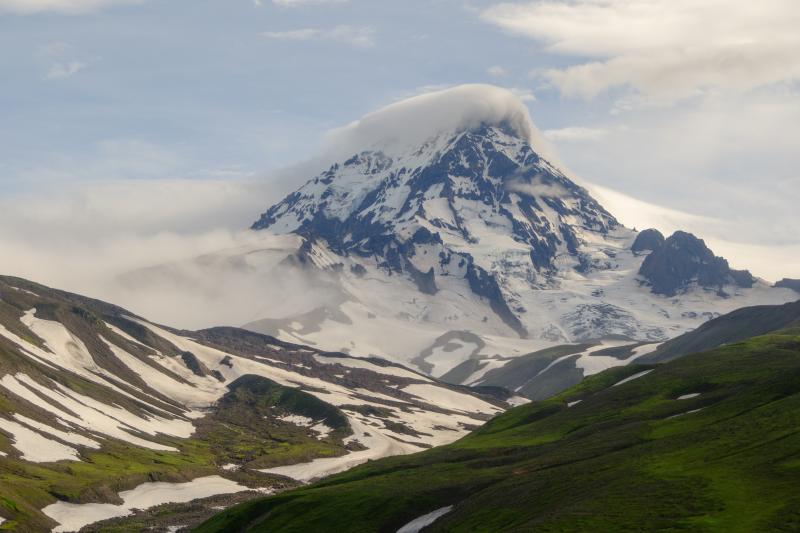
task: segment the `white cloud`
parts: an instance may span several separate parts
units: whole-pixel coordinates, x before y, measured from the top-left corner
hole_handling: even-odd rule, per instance
[[[438,89],[396,102],[369,114],[346,126],[332,131],[329,135],[329,150],[338,155],[349,155],[379,144],[382,150],[404,149],[410,146],[418,146],[440,133],[460,129],[473,128],[485,123],[506,122],[522,136],[529,139],[545,153],[548,145],[532,123],[527,108],[514,91],[491,85],[468,84],[444,89]]]
[[[564,128],[547,130],[543,132],[544,136],[549,140],[555,142],[567,142],[596,141],[608,135],[608,130],[601,128],[592,128],[576,126],[577,127],[568,127]]]
[[[800,273],[800,244],[776,245],[769,245],[733,242],[713,237],[704,238],[708,245],[717,255],[727,258],[733,267],[739,269],[747,269],[756,275],[770,281],[775,282],[786,277],[797,278]]]
[[[800,220],[796,213],[800,195],[797,141],[800,131],[800,4],[793,0],[550,0],[495,4],[481,11],[482,19],[510,33],[541,42],[557,66],[536,70],[532,74],[565,96],[598,100],[581,104],[591,114],[611,99],[611,114],[591,127],[574,127],[545,131],[546,138],[559,144],[559,153],[567,163],[587,178],[647,202],[614,202],[619,198],[601,198],[609,210],[631,225],[653,225],[665,230],[688,229],[732,252],[735,265],[752,268],[759,274],[772,278],[777,272],[796,277],[796,262],[784,258],[797,249]],[[686,217],[686,212],[703,213],[706,218]],[[616,121],[625,112],[625,125]]]
[[[661,206],[641,200],[609,188],[587,183],[585,185],[593,196],[622,223],[628,227],[640,229],[655,228],[668,235],[677,230],[696,230],[702,226],[706,231],[710,228],[719,226],[720,222],[716,219]],[[704,236],[704,232],[699,235]]]
[[[499,65],[495,65],[487,68],[487,75],[494,77],[504,77],[508,74],[506,69]]]
[[[651,99],[664,103],[693,96],[700,91],[745,91],[766,85],[800,79],[800,31],[800,4],[793,0],[642,0],[554,0],[546,2],[505,3],[483,10],[481,18],[510,32],[538,40],[546,44],[550,52],[581,58],[579,64],[544,71],[542,75],[565,95],[590,98],[611,88],[629,86]]]
[[[61,41],[53,41],[39,47],[37,51],[37,56],[46,62],[50,63],[44,77],[49,80],[55,79],[68,78],[87,68],[90,64],[83,60],[77,58],[73,46],[69,43]]]
[[[532,91],[528,89],[512,87],[508,89],[521,101],[524,102],[533,102],[537,100],[536,96]]]
[[[295,41],[309,41],[314,40],[340,42],[353,46],[366,48],[374,45],[374,29],[367,27],[357,27],[346,25],[340,25],[332,28],[325,29],[315,28],[306,28],[283,31],[270,31],[262,32],[260,35],[266,38],[278,40]]]
[[[20,14],[33,14],[49,12],[54,12],[66,14],[80,14],[92,12],[108,7],[118,5],[142,3],[145,0],[0,0],[0,13],[5,12]]]
[[[270,241],[265,233],[246,230],[262,213],[296,185],[322,169],[313,161],[260,178],[236,167],[202,172],[202,177],[184,178],[197,174],[198,162],[186,152],[136,139],[116,139],[97,143],[83,153],[60,153],[43,157],[38,165],[14,170],[0,179],[0,248],[3,252],[2,275],[16,275],[55,287],[111,301],[145,317],[178,327],[197,328],[219,325],[238,325],[266,316],[281,317],[283,312],[304,312],[331,299],[330,292],[298,272],[268,269],[265,263],[279,263],[293,250]],[[256,252],[242,257],[209,261],[210,255],[243,248],[273,248],[269,253]],[[139,271],[146,273],[132,278],[126,274]]]
[[[70,61],[68,62],[61,62],[51,65],[45,77],[47,79],[53,79],[68,78],[73,76],[87,67],[86,63],[79,61]]]

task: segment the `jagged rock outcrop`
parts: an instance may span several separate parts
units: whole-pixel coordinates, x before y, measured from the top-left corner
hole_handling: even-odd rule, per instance
[[[662,247],[665,241],[664,235],[656,229],[646,229],[639,233],[631,248],[634,253],[652,252]]]
[[[731,269],[726,259],[717,256],[707,247],[704,241],[687,232],[678,231],[664,241],[663,245],[646,257],[641,266],[639,273],[651,288],[653,293],[666,296],[674,296],[694,284],[707,289],[714,289],[724,295],[724,287],[730,285],[746,288],[752,287],[755,280],[749,271]]]

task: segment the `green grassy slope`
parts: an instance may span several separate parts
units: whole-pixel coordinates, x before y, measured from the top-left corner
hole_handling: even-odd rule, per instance
[[[800,328],[751,339],[656,366],[632,366],[606,371],[551,399],[510,410],[455,444],[408,456],[390,458],[370,463],[304,488],[247,503],[225,511],[198,528],[199,532],[240,531],[381,531],[392,532],[416,517],[451,504],[454,509],[425,531],[627,531],[688,529],[695,531],[797,531],[800,524]],[[615,387],[620,380],[648,369],[652,372]],[[694,392],[700,395],[686,400],[677,398]]]

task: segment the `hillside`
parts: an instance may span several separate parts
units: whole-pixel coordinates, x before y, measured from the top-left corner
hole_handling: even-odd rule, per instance
[[[692,529],[696,531],[745,531],[796,530],[800,525],[800,431],[800,329],[795,328],[737,343],[656,366],[632,366],[606,371],[551,399],[512,409],[454,444],[410,456],[386,459],[365,465],[311,486],[242,505],[221,513],[198,529],[201,533],[223,531],[392,531],[435,510],[442,516],[424,531],[621,531]]]
[[[711,349],[726,344],[740,341],[747,338],[772,332],[800,322],[800,301],[782,305],[768,306],[757,306],[742,308],[707,322],[695,330],[672,339],[660,345],[656,350],[643,356],[639,361],[643,363],[665,362],[692,353]]]
[[[114,305],[52,289],[21,279],[0,277],[0,515],[2,527],[24,532],[73,531],[100,520],[124,517],[165,502],[184,503],[211,497],[218,499],[195,511],[194,520],[213,513],[212,507],[276,491],[380,457],[417,451],[454,441],[504,409],[505,403],[442,384],[430,378],[378,359],[362,359],[291,344],[236,328],[217,328],[196,332],[178,331],[152,323]],[[167,515],[158,525],[175,525]]]
[[[708,321],[696,329],[662,343],[631,343],[623,339],[613,338],[582,344],[563,345],[512,358],[497,357],[487,362],[470,359],[460,364],[440,378],[446,382],[463,383],[471,386],[502,387],[517,395],[534,400],[543,400],[579,383],[586,377],[606,369],[634,363],[641,364],[660,363],[782,329],[800,321],[800,301],[781,305],[746,307]]]

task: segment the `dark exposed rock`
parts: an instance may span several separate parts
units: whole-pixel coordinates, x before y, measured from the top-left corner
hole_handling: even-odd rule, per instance
[[[181,358],[186,366],[190,371],[197,376],[203,377],[208,375],[208,368],[200,361],[197,358],[192,352],[185,351],[181,353]]]
[[[641,253],[647,251],[654,251],[659,249],[665,243],[665,238],[661,232],[656,229],[646,229],[639,233],[632,246],[631,249],[634,253]]]
[[[437,233],[430,232],[427,228],[421,227],[411,237],[410,241],[415,244],[442,244],[441,236]]]
[[[776,283],[775,286],[777,288],[787,288],[792,289],[799,293],[800,293],[800,279],[796,279],[784,278]]]
[[[434,269],[431,267],[428,271],[424,273],[418,270],[414,265],[409,262],[406,267],[410,275],[420,291],[425,294],[434,295],[439,291],[436,285]]]
[[[475,347],[469,358],[476,356],[485,347],[485,343],[481,337],[473,333],[466,331],[449,331],[436,339],[432,345],[424,349],[420,353],[412,362],[419,367],[429,373],[433,372],[434,366],[426,360],[429,357],[438,349],[447,353],[462,347],[462,343],[475,345]],[[451,383],[460,383],[478,369],[474,369],[466,375],[461,380],[447,379],[441,378],[445,381]]]
[[[355,275],[360,278],[366,275],[367,271],[366,269],[363,265],[359,264],[355,264],[351,266],[351,272]]]
[[[494,276],[488,273],[480,267],[471,262],[467,269],[467,279],[472,292],[487,299],[493,311],[512,329],[522,338],[527,337],[527,331],[517,316],[512,312],[507,303]]]
[[[640,269],[639,273],[651,287],[653,293],[668,296],[673,296],[693,283],[705,288],[718,290],[721,295],[724,286],[731,285],[747,288],[752,286],[755,280],[749,272],[733,270],[725,259],[717,256],[707,247],[704,241],[689,233],[678,231],[668,238],[663,245],[645,258]]]

